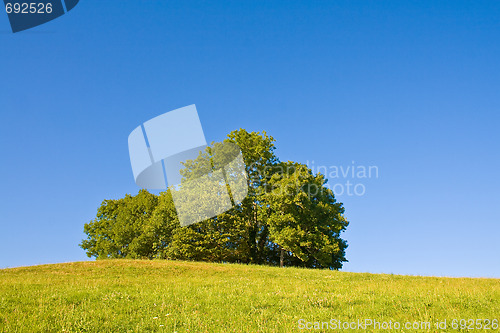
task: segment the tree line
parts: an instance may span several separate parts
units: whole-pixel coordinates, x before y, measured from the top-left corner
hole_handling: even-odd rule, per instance
[[[251,132],[241,129],[230,133],[224,142],[235,144],[241,148],[247,176],[248,193],[243,201],[227,211],[212,218],[184,227],[180,225],[170,189],[157,195],[144,190],[133,196],[128,194],[123,198],[115,200],[104,200],[98,209],[96,218],[83,226],[87,237],[80,244],[89,257],[104,258],[122,258],[169,259],[220,262],[245,263],[320,268],[340,269],[346,260],[345,253],[348,243],[339,236],[348,227],[342,203],[337,202],[332,191],[325,186],[326,180],[322,174],[315,174],[305,165],[294,162],[281,162],[275,154],[275,140],[265,132]]]

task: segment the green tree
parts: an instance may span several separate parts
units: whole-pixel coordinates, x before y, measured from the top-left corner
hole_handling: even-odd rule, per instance
[[[154,258],[158,248],[162,248],[168,241],[171,232],[178,224],[172,202],[169,198],[168,193],[159,198],[145,190],[141,190],[136,196],[126,195],[123,199],[113,200],[104,200],[99,209],[96,218],[84,226],[84,231],[89,237],[79,245],[87,251],[87,256],[115,258],[123,257],[130,258]]]
[[[340,236],[349,224],[343,216],[344,209],[341,203],[337,202],[332,191],[327,188],[324,176],[320,174],[314,175],[307,166],[292,162],[281,163],[275,154],[274,138],[263,132],[251,132],[241,129],[230,133],[223,143],[214,143],[196,158],[185,162],[180,186],[161,193],[158,197],[142,189],[136,196],[128,195],[118,200],[105,200],[99,209],[96,219],[85,225],[84,230],[88,237],[80,246],[87,251],[87,255],[97,257],[159,258],[221,262],[232,262],[339,269],[346,260],[345,251],[347,244]],[[202,217],[211,207],[223,204],[220,198],[214,199],[203,190],[208,188],[204,182],[214,187],[217,193],[226,187],[230,194],[233,188],[227,185],[237,180],[238,164],[234,169],[221,167],[234,159],[236,145],[241,150],[245,167],[248,194],[241,202],[236,202],[237,193],[232,193],[232,203],[234,207],[215,216],[182,228],[178,216],[180,208],[196,217]],[[199,188],[194,181],[205,175]]]
[[[348,223],[343,216],[344,210],[341,203],[336,202],[333,192],[325,186],[326,182],[322,174],[314,175],[307,166],[292,162],[282,163],[278,166],[279,172],[274,173],[269,182],[272,190],[267,193],[263,199],[261,213],[266,217],[270,232],[269,239],[278,245],[280,252],[280,265],[299,265],[310,267],[338,269],[342,267],[342,262],[346,261],[345,256],[346,242],[340,238],[340,233],[347,227]]]
[[[276,262],[276,253],[272,249],[272,244],[269,243],[269,231],[267,222],[259,218],[259,210],[264,196],[268,188],[268,181],[273,173],[276,165],[279,161],[275,154],[275,139],[264,131],[262,132],[248,132],[243,129],[231,132],[228,136],[227,142],[235,143],[241,149],[246,167],[246,172],[248,176],[248,195],[239,206],[235,208],[233,218],[238,226],[243,227],[245,236],[246,244],[245,249],[247,252],[244,257],[243,262],[254,263],[258,264],[267,263],[272,264]]]
[[[211,219],[188,226],[188,230],[177,230],[175,241],[166,253],[169,258],[205,260],[209,258],[218,258],[223,261],[250,263],[275,263],[277,257],[275,251],[270,251],[268,224],[258,218],[259,207],[269,179],[278,160],[274,153],[274,139],[265,132],[248,132],[244,129],[240,129],[229,134],[227,139],[222,143],[214,143],[202,154],[196,159],[184,162],[185,168],[182,173],[183,182],[189,189],[189,196],[197,200],[190,199],[183,200],[183,204],[187,204],[194,215],[207,210],[206,206],[216,205],[221,203],[212,202],[202,189],[194,189],[190,183],[193,179],[197,179],[209,171],[216,171],[222,166],[227,164],[235,155],[231,150],[234,144],[241,150],[247,176],[247,183],[248,193],[244,200],[231,210]],[[213,250],[207,252],[207,247]]]

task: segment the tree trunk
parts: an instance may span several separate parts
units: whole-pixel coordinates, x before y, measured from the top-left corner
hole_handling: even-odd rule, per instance
[[[280,245],[280,268],[283,268],[284,266],[284,252],[285,252],[283,248]]]

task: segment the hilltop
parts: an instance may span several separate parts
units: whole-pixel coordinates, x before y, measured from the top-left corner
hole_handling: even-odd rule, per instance
[[[500,279],[446,278],[339,272],[339,271],[268,267],[261,266],[174,261],[129,260],[119,259],[35,266],[0,270],[0,332],[276,332],[311,331],[303,328],[313,328],[315,322],[341,323],[369,319],[382,323],[431,323],[447,321],[447,328],[439,330],[434,327],[422,331],[456,331],[451,328],[452,319],[500,319]],[[365,331],[386,331],[369,325]],[[409,331],[402,328],[392,331]]]

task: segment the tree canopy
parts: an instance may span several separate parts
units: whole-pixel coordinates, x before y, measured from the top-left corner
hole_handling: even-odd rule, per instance
[[[83,226],[87,237],[80,245],[89,257],[104,258],[154,258],[222,262],[229,262],[339,269],[346,260],[345,255],[347,244],[340,236],[347,226],[342,203],[337,202],[332,191],[325,186],[326,180],[322,174],[315,174],[305,165],[293,162],[280,162],[275,153],[275,140],[265,132],[251,132],[241,129],[230,133],[223,143],[237,145],[241,150],[247,176],[248,193],[246,197],[227,211],[216,216],[185,227],[180,224],[170,189],[157,195],[141,189],[136,196],[129,195],[117,200],[104,200],[98,210],[96,218]],[[199,175],[201,168],[206,171],[206,160],[199,159],[185,162],[184,176]],[[221,143],[214,143],[206,150],[208,155],[221,148]],[[226,173],[223,177],[232,177]],[[206,201],[201,205],[211,204]]]

